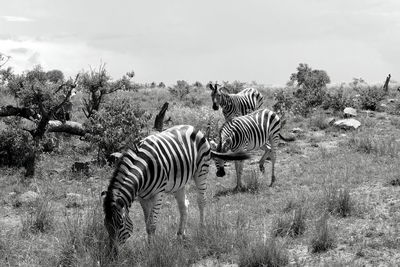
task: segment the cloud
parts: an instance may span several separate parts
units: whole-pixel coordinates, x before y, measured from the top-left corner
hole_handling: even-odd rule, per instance
[[[33,21],[33,19],[25,17],[13,16],[2,16],[3,19],[9,22],[29,22]]]
[[[9,53],[12,54],[27,54],[29,50],[28,48],[20,47],[18,48],[13,48],[9,50]]]

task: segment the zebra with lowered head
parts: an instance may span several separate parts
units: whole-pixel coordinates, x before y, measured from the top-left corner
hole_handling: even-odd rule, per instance
[[[176,199],[180,214],[180,221],[177,235],[184,235],[187,218],[188,203],[186,199],[185,187],[189,180],[193,179],[198,191],[197,201],[200,214],[200,226],[204,221],[204,215],[206,180],[210,158],[219,158],[223,160],[241,160],[249,158],[246,153],[220,153],[211,151],[209,142],[201,131],[195,130],[193,126],[185,125],[172,127],[162,132],[144,138],[133,150],[129,150],[124,153],[117,164],[107,190],[102,193],[105,218],[104,222],[109,235],[111,256],[115,256],[118,251],[118,246],[124,243],[131,235],[133,228],[132,222],[129,216],[129,209],[134,200],[138,199],[143,210],[149,240],[155,232],[158,215],[163,199],[163,193],[173,193]]]
[[[267,109],[262,109],[247,115],[234,118],[228,121],[221,127],[219,135],[219,141],[217,149],[218,152],[225,153],[228,151],[235,152],[243,151],[248,152],[259,148],[265,151],[259,162],[260,172],[265,173],[264,163],[268,156],[270,156],[272,164],[270,187],[276,180],[274,171],[276,159],[276,149],[279,138],[285,141],[292,141],[295,139],[289,138],[285,138],[280,134],[281,124],[279,116],[274,112]],[[244,162],[240,161],[236,164],[237,182],[237,189],[239,190],[243,188],[241,177]],[[217,176],[221,177],[225,175],[224,165],[224,161],[216,158]]]
[[[220,106],[225,119],[227,121],[235,117],[245,115],[259,109],[263,103],[263,97],[261,93],[256,89],[252,88],[247,88],[236,94],[230,94],[227,92],[225,87],[218,88],[218,83],[213,86],[210,82],[209,87],[211,90],[211,96],[213,104],[213,109],[218,110]]]

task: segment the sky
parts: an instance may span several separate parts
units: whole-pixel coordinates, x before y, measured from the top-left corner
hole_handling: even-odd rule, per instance
[[[271,85],[284,85],[300,63],[307,63],[311,68],[325,70],[333,83],[350,82],[354,77],[363,79],[370,83],[382,83],[390,72],[393,80],[400,81],[400,0],[379,0],[248,0],[244,1],[220,0],[179,0],[159,1],[117,0],[113,1],[97,0],[20,0],[6,1],[2,0],[0,12],[0,53],[12,56],[6,66],[11,66],[18,73],[40,64],[45,70],[60,69],[68,76],[74,76],[82,70],[97,69],[103,62],[111,76],[116,79],[133,70],[136,75],[134,80],[138,82],[162,82],[172,84],[179,80],[185,80],[189,82],[228,81],[236,80]]]

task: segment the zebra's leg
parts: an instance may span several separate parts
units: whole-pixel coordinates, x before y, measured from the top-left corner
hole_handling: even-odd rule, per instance
[[[262,173],[266,172],[265,171],[265,169],[264,164],[266,159],[270,156],[271,152],[270,148],[266,145],[260,148],[265,151],[259,162],[259,168]]]
[[[235,189],[236,190],[240,191],[244,188],[242,180],[243,163],[243,161],[235,161],[235,166],[237,178],[237,185]]]
[[[154,234],[156,230],[156,226],[158,214],[162,201],[162,193],[159,193],[148,199],[141,199],[140,201],[144,214],[146,226],[146,231],[148,235],[148,239],[150,243],[153,235],[154,237]]]
[[[179,236],[185,237],[185,228],[187,220],[187,212],[189,203],[186,196],[185,192],[185,188],[182,188],[174,194],[175,198],[177,202],[180,215],[180,221],[179,228],[177,234]]]
[[[271,180],[270,187],[272,187],[276,179],[275,175],[275,171],[276,153],[276,144],[274,139],[272,137],[270,140],[271,149],[270,153],[271,157],[271,161],[272,165],[271,170]]]
[[[197,194],[198,192],[197,198],[197,202],[199,210],[200,218],[200,227],[204,227],[204,208],[206,204],[206,199],[205,195],[207,186],[206,182],[206,178],[208,173],[209,165],[208,161],[207,163],[204,163],[203,167],[195,173],[194,178],[195,183],[197,188]]]

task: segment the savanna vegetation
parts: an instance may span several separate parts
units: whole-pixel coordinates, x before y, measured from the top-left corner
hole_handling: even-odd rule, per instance
[[[134,82],[134,71],[116,80],[110,77],[104,65],[67,79],[59,70],[45,70],[39,66],[20,74],[15,74],[12,69],[1,66],[0,77],[0,266],[215,266],[226,264],[245,266],[396,265],[400,263],[400,237],[399,233],[400,203],[399,195],[400,101],[396,83],[392,81],[386,91],[379,85],[370,85],[360,78],[338,85],[331,85],[327,71],[314,69],[306,64],[300,64],[295,72],[288,75],[289,83],[283,88],[270,88],[255,82],[220,82],[233,93],[250,86],[258,89],[264,96],[264,106],[273,109],[284,118],[283,133],[295,135],[297,141],[279,144],[276,169],[277,181],[270,189],[268,167],[265,175],[260,174],[257,163],[262,151],[255,151],[251,160],[245,163],[244,179],[247,189],[239,193],[231,191],[236,182],[233,162],[228,165],[228,175],[217,179],[215,166],[211,165],[208,180],[206,226],[199,229],[195,190],[192,183],[187,190],[190,204],[188,220],[188,237],[182,241],[175,236],[179,217],[174,197],[167,196],[163,205],[154,242],[148,243],[141,209],[138,203],[133,204],[130,215],[134,223],[134,234],[123,247],[119,257],[113,261],[105,257],[108,236],[104,226],[100,194],[106,187],[113,170],[113,158],[109,155],[122,150],[154,131],[154,122],[156,115],[165,102],[169,103],[163,127],[181,124],[190,124],[204,131],[210,128],[210,138],[217,138],[218,129],[223,122],[222,113],[213,111],[209,90],[205,82],[177,81],[175,85],[167,86],[162,82],[139,84]],[[345,116],[342,110],[347,107],[355,108],[358,112],[355,118],[362,123],[357,130],[344,130],[333,125],[331,118],[338,120]],[[55,115],[69,100],[72,104],[70,120],[62,119]]]

